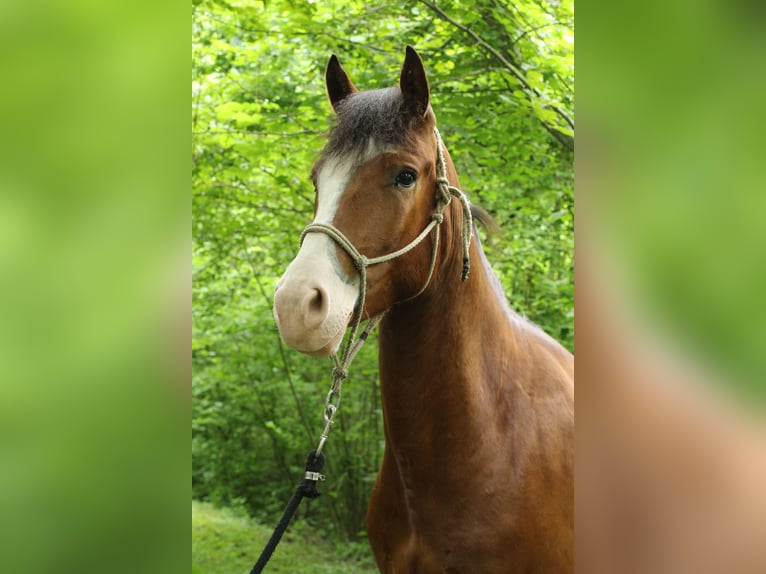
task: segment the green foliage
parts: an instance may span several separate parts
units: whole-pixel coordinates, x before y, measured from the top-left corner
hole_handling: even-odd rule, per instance
[[[314,445],[321,430],[322,405],[329,382],[330,362],[301,356],[281,346],[270,310],[274,284],[296,253],[299,234],[311,218],[314,194],[308,175],[333,117],[325,95],[323,73],[329,55],[336,52],[360,89],[392,86],[397,80],[406,43],[416,46],[427,67],[439,126],[469,196],[495,216],[503,233],[484,247],[514,309],[532,319],[569,348],[573,348],[573,131],[567,120],[573,118],[573,3],[479,1],[472,4],[393,1],[374,5],[359,1],[311,3],[202,0],[194,3],[192,80],[193,292],[193,496],[225,505],[241,500],[250,514],[267,523],[274,522],[300,477],[306,452]],[[355,360],[336,429],[328,446],[327,482],[322,484],[323,498],[300,512],[325,533],[356,539],[363,530],[367,500],[381,457],[383,441],[374,337]]]

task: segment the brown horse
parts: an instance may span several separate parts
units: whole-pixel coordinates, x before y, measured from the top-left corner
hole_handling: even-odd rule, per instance
[[[379,336],[379,364],[386,445],[382,465],[372,492],[367,519],[368,536],[380,571],[388,573],[446,573],[571,572],[573,568],[573,465],[574,461],[573,356],[539,328],[511,310],[475,236],[466,202],[450,201],[451,196],[462,198],[455,169],[438,133],[423,63],[415,50],[408,46],[398,87],[359,93],[334,55],[326,71],[328,95],[339,121],[312,172],[316,191],[315,220],[305,233],[301,249],[276,286],[273,310],[284,342],[305,353],[324,355],[335,353],[350,322],[384,313]],[[475,263],[466,278],[466,258]]]

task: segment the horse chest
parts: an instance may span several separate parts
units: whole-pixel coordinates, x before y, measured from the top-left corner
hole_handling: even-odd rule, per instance
[[[519,508],[515,508],[508,489],[495,489],[491,487],[478,487],[469,480],[461,484],[446,482],[435,474],[430,485],[420,484],[416,486],[411,483],[413,470],[406,465],[402,468],[392,456],[385,459],[371,498],[367,526],[371,544],[382,572],[432,573],[458,572],[507,573],[509,564],[516,564],[523,572],[531,562],[528,545],[521,543],[522,533],[517,531],[513,523],[518,517]]]
[[[407,456],[388,448],[370,501],[367,526],[371,545],[382,572],[482,572],[567,572],[571,570],[571,528],[557,528],[558,523],[570,524],[571,517],[560,516],[558,500],[570,496],[563,490],[567,481],[545,481],[546,468],[537,454],[544,445],[522,440],[519,435],[505,437],[505,442],[489,433],[467,450],[453,453],[439,445],[437,450],[446,454],[440,457],[423,453],[418,457]]]

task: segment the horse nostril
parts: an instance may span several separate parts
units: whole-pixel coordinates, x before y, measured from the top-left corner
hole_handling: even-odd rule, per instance
[[[312,314],[321,312],[322,307],[324,300],[322,292],[316,288],[314,296],[310,299],[309,304],[309,313]]]
[[[304,300],[303,309],[304,321],[307,328],[314,328],[320,325],[327,317],[329,313],[329,299],[325,290],[321,288],[310,289]]]

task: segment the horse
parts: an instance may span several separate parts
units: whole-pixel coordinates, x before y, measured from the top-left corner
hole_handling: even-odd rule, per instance
[[[369,501],[366,529],[379,571],[387,573],[443,573],[572,572],[574,549],[574,356],[535,324],[511,310],[483,252],[456,170],[437,130],[425,68],[415,49],[407,46],[398,86],[359,92],[334,54],[330,59],[325,74],[328,97],[338,120],[311,172],[316,194],[313,222],[305,229],[298,254],[277,283],[274,296],[274,317],[284,343],[299,351],[316,357],[336,354],[348,327],[364,318],[384,315],[378,330],[379,373],[386,449]]]

